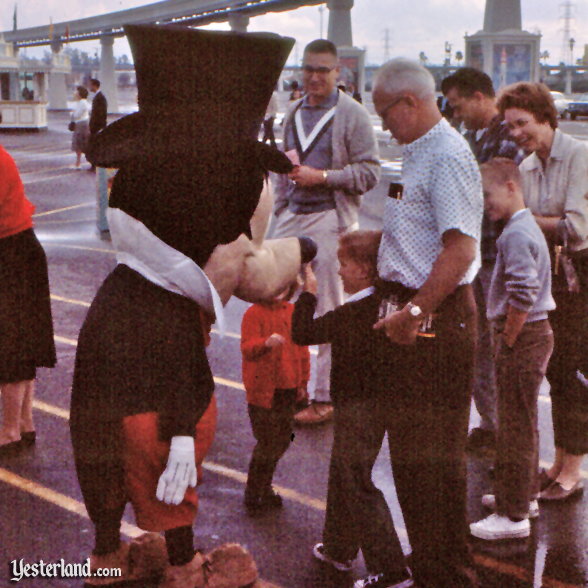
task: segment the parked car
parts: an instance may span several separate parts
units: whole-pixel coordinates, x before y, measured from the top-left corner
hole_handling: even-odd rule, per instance
[[[588,116],[588,93],[581,95],[577,98],[569,102],[568,107],[568,111],[572,120],[574,120],[579,116]]]
[[[550,91],[553,98],[555,106],[557,110],[559,116],[563,119],[565,119],[569,111],[568,107],[570,100],[566,98],[564,94],[560,92],[556,91]]]

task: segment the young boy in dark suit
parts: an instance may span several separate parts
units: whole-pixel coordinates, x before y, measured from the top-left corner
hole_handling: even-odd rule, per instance
[[[409,588],[413,583],[384,495],[372,482],[371,473],[383,440],[385,429],[379,397],[387,388],[377,385],[384,368],[389,343],[382,331],[374,331],[373,326],[377,320],[380,300],[374,292],[377,256],[381,235],[381,231],[353,231],[341,236],[338,249],[339,269],[345,292],[351,296],[346,303],[320,317],[315,318],[317,283],[310,267],[305,268],[304,291],[296,302],[292,323],[292,340],[301,345],[332,343],[331,391],[334,408],[334,436],[329,475],[326,517],[322,542],[315,545],[313,551],[315,557],[341,571],[349,571],[360,547],[371,575],[355,582],[354,588]]]

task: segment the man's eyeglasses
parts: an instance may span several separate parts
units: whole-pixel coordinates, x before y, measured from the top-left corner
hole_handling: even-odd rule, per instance
[[[407,98],[406,97],[405,95],[401,95],[396,97],[387,104],[381,111],[378,115],[384,121],[389,110]]]
[[[311,75],[315,73],[321,75],[326,75],[333,71],[337,66],[330,67],[323,66],[315,67],[308,65],[303,65],[302,69],[305,74]]]

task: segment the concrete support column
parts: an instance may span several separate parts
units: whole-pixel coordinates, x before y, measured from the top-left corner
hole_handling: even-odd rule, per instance
[[[327,6],[329,10],[329,17],[327,38],[338,47],[344,46],[349,47],[353,47],[351,21],[351,10],[354,4],[354,0],[327,0]]]
[[[67,89],[66,76],[61,67],[63,57],[61,53],[63,45],[58,41],[53,38],[51,45],[53,69],[56,71],[51,71],[49,75],[48,108],[51,110],[68,110],[67,99]]]
[[[565,74],[565,88],[564,92],[567,96],[572,94],[572,68],[567,68]]]
[[[110,36],[104,36],[100,38],[101,47],[100,70],[99,79],[101,83],[101,89],[107,100],[109,113],[119,113],[115,67],[115,61],[113,51],[114,37]]]
[[[250,21],[249,16],[241,13],[230,13],[228,21],[232,32],[247,32],[247,28]]]

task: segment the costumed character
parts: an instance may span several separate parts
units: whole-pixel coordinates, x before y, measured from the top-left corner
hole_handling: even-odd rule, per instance
[[[292,166],[282,153],[256,141],[258,127],[294,40],[268,34],[244,34],[204,31],[175,26],[128,26],[124,28],[134,55],[140,110],[115,122],[92,138],[87,155],[93,165],[120,168],[113,181],[108,219],[118,265],[100,286],[79,335],[71,403],[71,434],[79,484],[97,536],[90,567],[122,567],[125,579],[137,579],[161,570],[147,570],[136,562],[161,560],[152,554],[165,548],[170,562],[159,585],[166,588],[204,586],[204,562],[209,587],[226,566],[241,569],[239,561],[251,568],[251,557],[231,548],[205,560],[194,552],[192,526],[197,508],[197,470],[213,439],[216,416],[213,379],[205,351],[211,321],[222,322],[222,307],[233,293],[251,302],[275,295],[294,279],[302,264],[314,255],[312,241],[294,238],[263,242],[272,203],[267,185],[260,199],[267,170],[286,174]],[[165,532],[165,545],[158,534],[143,541],[152,552],[147,558],[141,556],[143,546],[120,541],[120,524],[126,502],[131,501],[138,526],[150,532]],[[87,585],[107,585],[119,579],[91,578]]]

